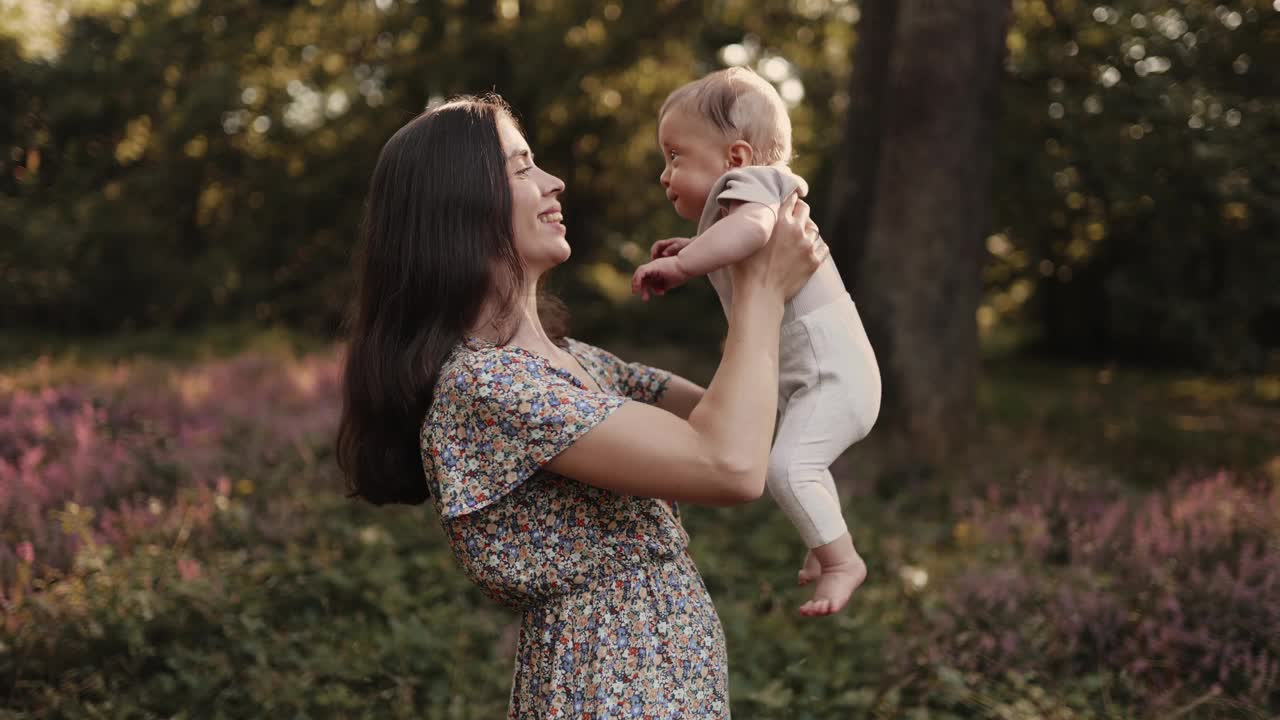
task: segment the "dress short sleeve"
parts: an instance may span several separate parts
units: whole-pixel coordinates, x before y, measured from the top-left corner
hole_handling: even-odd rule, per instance
[[[657,404],[666,390],[672,375],[666,371],[636,362],[625,362],[619,361],[621,365],[620,372],[620,384],[624,393],[632,400],[649,404]]]
[[[491,347],[474,350],[463,344],[444,366],[421,432],[421,453],[428,484],[438,512],[445,518],[454,518],[488,507],[540,471],[542,467],[626,402],[627,398],[592,391],[577,383],[571,376],[532,353],[511,348]]]
[[[637,362],[626,362],[604,349],[569,338],[568,341],[570,349],[579,360],[591,364],[609,378],[618,392],[629,399],[648,404],[656,404],[667,389],[672,373]]]

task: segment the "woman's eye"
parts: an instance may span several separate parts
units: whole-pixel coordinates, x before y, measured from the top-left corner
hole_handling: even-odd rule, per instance
[[[532,168],[532,166],[527,166],[516,171],[517,176],[522,176],[527,175]]]

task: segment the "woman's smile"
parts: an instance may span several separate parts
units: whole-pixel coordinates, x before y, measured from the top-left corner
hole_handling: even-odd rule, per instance
[[[563,214],[558,206],[539,215],[538,219],[541,223],[551,225],[561,233],[566,233],[566,228],[563,222]]]

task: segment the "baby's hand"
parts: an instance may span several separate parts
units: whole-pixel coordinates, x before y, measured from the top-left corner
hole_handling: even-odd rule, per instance
[[[672,256],[677,254],[687,245],[691,242],[692,238],[670,238],[657,241],[651,246],[651,259],[657,259],[663,257]]]
[[[633,275],[632,288],[633,294],[641,294],[643,301],[648,301],[650,294],[663,295],[666,291],[683,284],[690,278],[679,268],[679,259],[673,256],[662,257],[640,266]]]

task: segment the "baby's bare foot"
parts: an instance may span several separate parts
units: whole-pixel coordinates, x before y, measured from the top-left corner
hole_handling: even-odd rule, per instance
[[[822,568],[821,564],[812,550],[807,552],[802,568],[798,573],[798,585],[805,585],[818,579],[822,573]]]
[[[803,604],[799,609],[802,615],[813,617],[829,615],[841,611],[846,605],[851,595],[866,580],[866,564],[853,547],[850,536],[846,534],[830,544],[812,549],[810,556],[817,561],[820,569],[813,599]],[[802,575],[811,568],[806,557],[806,568],[801,571]]]
[[[866,564],[859,558],[856,562],[851,562],[848,566],[823,568],[816,586],[814,598],[801,606],[799,610],[802,615],[813,617],[829,615],[840,611],[844,608],[852,594],[866,578]]]

